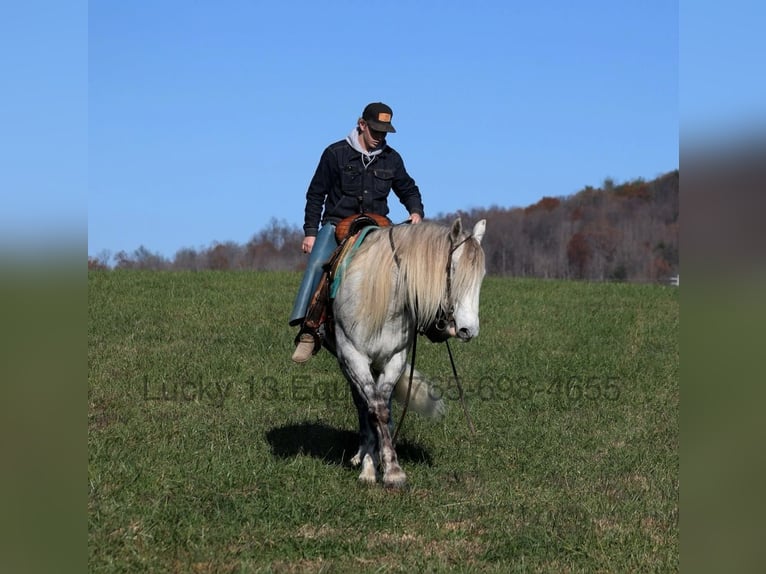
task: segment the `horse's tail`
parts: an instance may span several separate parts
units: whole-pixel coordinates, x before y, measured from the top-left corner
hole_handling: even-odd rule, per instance
[[[409,407],[420,415],[436,419],[442,418],[446,412],[446,404],[442,397],[444,391],[438,388],[415,368],[412,380],[412,387],[410,392]],[[407,392],[409,384],[411,366],[407,365],[403,373],[396,384],[393,395],[397,402],[403,405],[407,399]]]

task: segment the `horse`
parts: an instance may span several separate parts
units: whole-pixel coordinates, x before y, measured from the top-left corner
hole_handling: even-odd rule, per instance
[[[467,342],[479,334],[479,297],[485,270],[484,254],[481,243],[486,227],[486,220],[477,221],[470,234],[463,230],[461,219],[457,217],[450,227],[431,222],[398,225],[377,229],[368,234],[346,265],[332,304],[334,349],[341,371],[350,384],[351,392],[359,417],[360,447],[350,463],[361,468],[359,482],[371,484],[377,483],[377,467],[381,466],[383,486],[396,488],[406,485],[406,475],[400,467],[392,440],[391,399],[395,389],[399,400],[410,393],[401,392],[408,377],[407,353],[417,334],[438,331],[442,341],[450,336]],[[443,407],[429,399],[428,387],[419,375],[413,395],[423,410],[439,413]]]

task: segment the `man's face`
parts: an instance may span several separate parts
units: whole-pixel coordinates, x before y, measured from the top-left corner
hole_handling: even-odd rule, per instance
[[[362,120],[360,124],[361,133],[365,148],[370,151],[384,144],[387,132],[374,130],[366,121]]]

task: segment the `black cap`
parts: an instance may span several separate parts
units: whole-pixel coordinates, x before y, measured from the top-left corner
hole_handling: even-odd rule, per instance
[[[364,109],[362,117],[373,130],[384,132],[394,133],[397,131],[391,123],[393,112],[391,108],[385,104],[380,102],[368,104]]]

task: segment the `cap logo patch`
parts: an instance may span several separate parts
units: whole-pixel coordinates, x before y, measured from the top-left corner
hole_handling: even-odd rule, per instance
[[[378,114],[378,121],[384,122],[388,122],[387,123],[391,121],[391,114],[381,112],[381,113]]]

